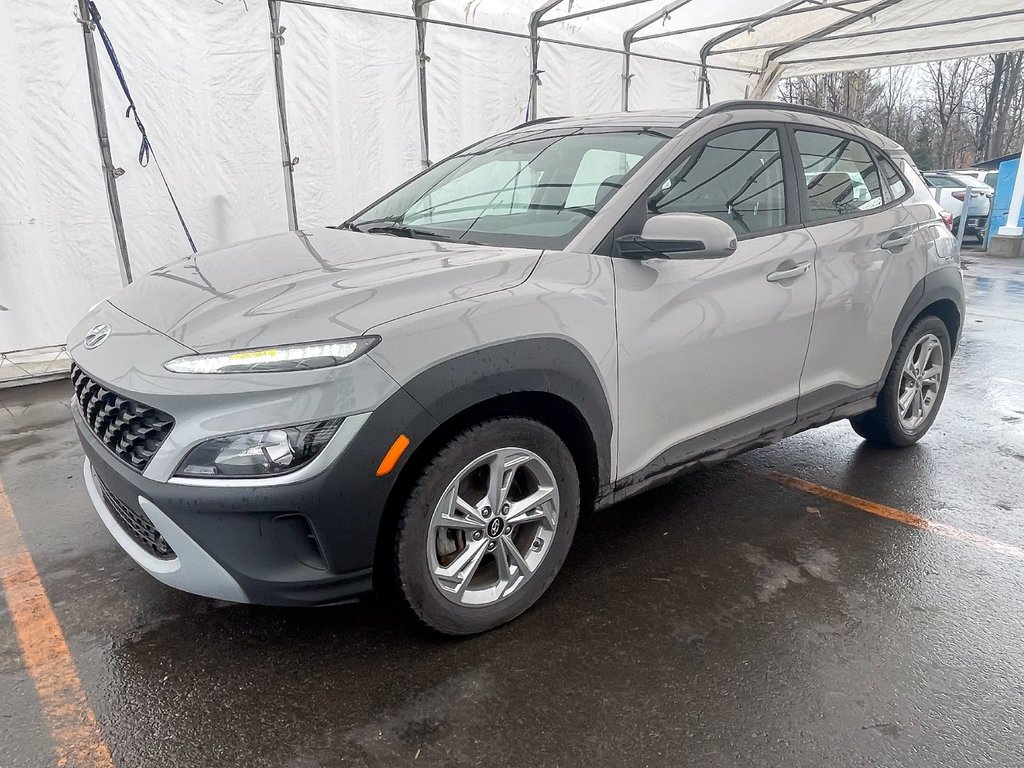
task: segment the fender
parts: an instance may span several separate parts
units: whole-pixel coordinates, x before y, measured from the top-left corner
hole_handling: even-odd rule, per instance
[[[612,418],[608,399],[595,368],[583,351],[571,341],[550,336],[505,342],[449,358],[416,375],[374,410],[334,466],[326,472],[331,512],[314,523],[332,572],[349,572],[373,566],[379,530],[394,489],[414,453],[443,423],[469,408],[496,397],[523,392],[543,392],[557,395],[577,408],[591,430],[595,443],[600,485],[608,484],[611,470]],[[411,441],[392,471],[381,477],[375,473],[384,455],[400,433]]]
[[[464,410],[496,397],[523,392],[542,392],[557,395],[577,408],[591,430],[598,459],[599,484],[603,486],[609,482],[611,474],[611,445],[613,429],[609,399],[594,366],[586,354],[573,341],[557,337],[534,337],[501,343],[448,359],[417,375],[403,387],[438,423],[443,423]]]

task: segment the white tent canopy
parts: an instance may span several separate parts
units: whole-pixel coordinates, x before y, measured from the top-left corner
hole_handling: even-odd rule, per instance
[[[780,77],[971,56],[1024,48],[1024,6],[1005,0],[721,0],[345,0],[185,0],[96,0],[156,154],[200,250],[285,229],[294,221],[304,228],[338,222],[434,159],[534,116],[696,106],[727,99],[770,95]],[[122,283],[93,117],[77,0],[0,0],[0,70],[4,92],[0,144],[0,352],[59,344],[76,318]],[[127,102],[98,42],[113,165],[126,171],[116,179],[127,253],[136,276],[190,251],[156,168],[135,163],[140,138],[133,120],[121,119]],[[276,83],[271,11],[279,12],[281,84]],[[290,146],[282,153],[280,125],[286,126]],[[279,120],[279,95],[287,118]]]

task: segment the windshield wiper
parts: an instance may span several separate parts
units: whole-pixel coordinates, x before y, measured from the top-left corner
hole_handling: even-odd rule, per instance
[[[447,241],[453,241],[454,238],[434,232],[430,230],[411,227],[406,225],[395,223],[387,223],[368,226],[359,226],[357,231],[374,234],[388,234],[402,237],[432,239]]]
[[[362,221],[349,221],[339,225],[339,229],[361,232],[366,232],[369,227],[373,225],[384,224],[395,224],[401,222],[401,217],[393,216],[375,219],[370,219]]]

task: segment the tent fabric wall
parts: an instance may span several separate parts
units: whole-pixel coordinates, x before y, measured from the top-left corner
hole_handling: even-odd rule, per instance
[[[63,343],[70,326],[93,304],[121,286],[91,109],[81,28],[75,19],[76,3],[66,0],[0,0],[0,14],[14,22],[0,26],[0,64],[4,103],[0,121],[0,307],[0,351]],[[160,3],[131,0],[98,0],[103,23],[112,39],[154,148],[200,249],[285,229],[286,222],[266,4],[208,2]],[[125,171],[118,184],[130,258],[136,276],[190,252],[154,163],[141,168],[136,160],[140,137],[133,120],[124,118],[126,103],[102,47],[98,48],[114,163]]]
[[[100,297],[120,286],[119,269],[113,254],[113,238],[100,171],[80,31],[67,6],[0,0],[0,15],[13,22],[0,25],[0,69],[3,93],[0,110],[0,351],[39,347],[63,339],[69,323]]]
[[[560,21],[560,17],[601,10],[617,0],[564,0],[547,14],[539,54],[538,116],[617,111],[621,105],[623,32],[646,19],[632,46],[630,108],[697,106],[702,56],[706,53],[712,101],[770,93],[779,77],[974,55],[1024,48],[1024,8],[1002,0],[834,0],[688,0],[664,15],[670,0],[653,0]],[[0,351],[59,344],[84,310],[120,285],[89,99],[81,32],[73,0],[0,0],[0,86]],[[201,250],[288,227],[267,0],[96,0],[165,173]],[[294,172],[298,221],[303,228],[337,223],[421,168],[415,20],[282,2],[284,82],[292,155],[301,158]],[[426,29],[427,107],[431,160],[524,120],[530,91],[528,20],[543,0],[434,0],[424,6],[431,21],[501,30],[505,35],[430,23]],[[190,252],[155,167],[140,168],[135,160],[140,138],[132,121],[123,118],[125,100],[101,48],[100,59],[114,162],[127,172],[118,181],[130,258],[136,275]],[[339,0],[346,5],[412,17],[412,0]],[[615,49],[598,52],[556,41]],[[831,34],[884,33],[827,39]],[[690,63],[653,60],[644,55],[667,57]]]
[[[300,160],[293,170],[299,227],[338,224],[352,212],[372,202],[384,190],[420,171],[416,73],[414,67],[415,23],[410,21],[342,13],[326,9],[283,5],[281,19],[286,43],[282,49],[288,121],[292,155]],[[278,131],[276,123],[267,135],[277,143]],[[280,150],[276,148],[269,155],[280,166]]]

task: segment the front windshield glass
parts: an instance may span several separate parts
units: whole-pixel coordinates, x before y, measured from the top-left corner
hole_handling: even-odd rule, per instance
[[[345,228],[359,231],[480,244],[562,249],[622,185],[632,172],[675,132],[670,129],[621,128],[587,132],[576,129],[506,136],[471,148],[436,165],[344,224]]]

